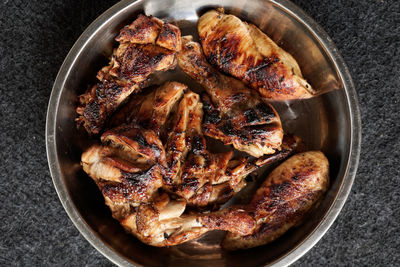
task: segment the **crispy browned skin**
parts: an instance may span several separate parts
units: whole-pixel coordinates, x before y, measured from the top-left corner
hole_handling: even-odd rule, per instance
[[[220,183],[220,179],[225,179],[225,171],[233,152],[213,154],[206,150],[206,141],[203,135],[201,126],[203,115],[202,106],[199,95],[192,92],[187,92],[179,104],[173,129],[169,135],[166,148],[168,169],[164,178],[165,187],[179,196],[184,198],[192,205],[203,206],[209,204],[209,199],[213,184]]]
[[[166,82],[155,90],[144,96],[134,95],[119,111],[114,114],[110,120],[110,126],[117,126],[126,123],[130,123],[134,122],[148,129],[151,129],[159,135],[164,135],[165,127],[168,118],[171,112],[182,97],[184,92],[187,90],[187,86],[177,82]]]
[[[252,214],[252,216],[256,222],[256,226],[254,232],[249,235],[241,235],[228,233],[223,243],[223,248],[230,250],[249,248],[269,243],[276,239],[300,221],[304,216],[320,198],[327,189],[329,184],[329,165],[328,161],[322,152],[316,151],[312,151],[298,154],[287,160],[275,169],[257,191],[249,205],[244,209]]]
[[[220,70],[233,76],[243,81],[251,87],[259,92],[263,97],[275,100],[281,100],[305,98],[312,97],[315,93],[311,86],[303,78],[299,67],[295,59],[288,53],[275,44],[271,39],[253,24],[249,24],[232,15],[228,15],[216,10],[212,10],[201,16],[198,22],[198,30],[203,50],[209,62]]]
[[[135,158],[135,162],[138,162],[148,164],[152,164],[157,163],[165,167],[166,165],[165,151],[161,141],[156,133],[152,130],[147,130],[136,124],[123,124],[104,133],[101,137],[102,142],[113,147],[123,150],[123,153],[131,158]]]
[[[181,173],[181,169],[188,154],[191,149],[192,142],[190,142],[198,129],[191,129],[187,127],[191,119],[201,120],[201,118],[195,118],[196,114],[196,107],[198,111],[198,106],[202,105],[198,95],[192,92],[188,92],[183,97],[179,104],[174,120],[173,126],[168,136],[168,139],[166,145],[166,150],[168,170],[164,178],[164,182],[166,186],[172,186],[173,184],[177,184]]]
[[[260,96],[255,92],[247,87],[241,82],[235,79],[221,74],[208,64],[203,54],[202,54],[200,45],[192,40],[191,36],[186,36],[182,38],[182,50],[177,54],[179,66],[191,77],[204,86],[208,95],[204,95],[202,99],[203,101],[205,114],[203,127],[206,135],[220,140],[226,144],[231,144],[237,149],[246,152],[255,157],[259,157],[265,154],[273,154],[275,150],[279,149],[282,141],[283,132],[279,116],[272,106],[262,101]]]
[[[106,204],[112,209],[115,218],[121,218],[130,213],[130,207],[136,207],[151,200],[157,193],[157,189],[162,186],[162,169],[160,165],[154,165],[152,168],[145,164],[133,163],[131,157],[121,157],[122,152],[115,148],[104,146],[94,145],[81,155],[81,163],[85,172],[95,181],[106,200]]]
[[[91,88],[84,94],[79,97],[80,105],[77,109],[78,117],[76,120],[78,124],[82,124],[89,134],[98,134],[103,128],[106,121],[110,116],[127,97],[133,92],[138,90],[141,84],[148,76],[156,71],[164,71],[175,67],[176,63],[175,56],[175,52],[180,49],[180,32],[178,28],[172,25],[150,16],[139,15],[137,19],[130,25],[121,30],[120,34],[116,39],[120,44],[118,48],[114,49],[110,64],[99,71],[97,77],[99,82]]]

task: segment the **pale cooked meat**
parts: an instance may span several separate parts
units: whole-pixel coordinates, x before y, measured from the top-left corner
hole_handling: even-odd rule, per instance
[[[321,151],[310,151],[293,156],[273,170],[262,185],[257,191],[250,204],[243,208],[252,214],[256,222],[256,226],[252,234],[248,235],[244,235],[228,233],[222,244],[225,249],[232,250],[249,248],[269,243],[278,238],[288,230],[299,222],[304,216],[318,201],[327,189],[329,184],[329,164],[327,159]]]
[[[119,111],[114,114],[110,120],[110,126],[117,126],[126,123],[130,123],[134,122],[143,126],[144,128],[151,129],[159,135],[163,135],[164,130],[168,117],[175,106],[182,97],[184,92],[187,90],[187,86],[177,82],[166,82],[155,90],[144,96],[133,96],[131,100],[122,107]]]
[[[157,71],[164,71],[176,67],[175,52],[180,49],[180,32],[178,28],[153,17],[148,17],[140,15],[132,24],[121,30],[120,35],[115,39],[121,43],[114,51],[109,65],[101,69],[98,73],[97,77],[99,82],[91,88],[84,94],[79,97],[80,105],[77,109],[78,117],[76,120],[78,124],[82,124],[89,134],[98,134],[103,128],[106,121],[110,116],[129,95],[140,88],[140,84],[151,74]]]
[[[248,153],[256,157],[259,157],[265,154],[272,154],[280,147],[282,140],[283,132],[279,116],[272,106],[262,101],[260,96],[255,92],[247,87],[241,82],[233,78],[221,74],[208,64],[203,54],[202,54],[200,45],[192,40],[191,36],[186,36],[182,38],[182,49],[177,55],[179,65],[184,72],[204,86],[209,96],[203,95],[203,101],[205,113],[203,126],[205,134],[213,138],[219,139],[225,144],[231,144],[237,149]]]
[[[265,98],[276,100],[281,100],[305,98],[312,97],[315,93],[310,84],[305,81],[297,62],[291,55],[282,49],[276,44],[264,33],[254,25],[242,21],[235,16],[225,14],[220,10],[211,10],[200,17],[198,24],[198,30],[203,50],[209,62],[220,70],[233,76],[243,81],[251,87],[259,92]]]

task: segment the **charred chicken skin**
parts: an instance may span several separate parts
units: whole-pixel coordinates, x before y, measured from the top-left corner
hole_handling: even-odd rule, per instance
[[[149,75],[157,71],[165,71],[174,68],[176,65],[175,53],[180,49],[180,31],[177,27],[150,16],[139,15],[137,19],[131,24],[122,29],[119,35],[116,39],[120,44],[114,51],[109,65],[101,69],[97,75],[99,82],[78,98],[81,105],[77,108],[78,117],[76,120],[78,124],[82,124],[90,135],[95,135],[101,132],[107,120],[123,101],[132,93],[136,91],[140,88],[141,83],[145,81]]]
[[[167,120],[170,114],[176,107],[187,88],[187,86],[181,83],[175,82],[167,82],[144,96],[135,96],[131,99],[118,111],[110,118],[110,126],[115,127],[125,123],[135,123],[141,125],[147,129],[151,129],[159,135],[162,136],[166,135]]]
[[[251,87],[259,92],[263,97],[274,100],[282,100],[306,98],[312,97],[315,93],[310,84],[305,81],[297,62],[292,56],[281,48],[275,43],[264,33],[254,25],[242,21],[234,15],[223,14],[223,10],[211,10],[200,17],[198,24],[198,30],[203,50],[209,62],[220,70],[241,80]]]
[[[205,115],[203,127],[206,135],[220,140],[225,144],[232,144],[236,149],[246,152],[255,157],[259,157],[265,154],[271,154],[280,148],[282,142],[283,132],[279,116],[272,106],[262,101],[260,96],[255,92],[247,87],[241,82],[233,78],[221,74],[208,64],[201,50],[200,44],[193,42],[191,36],[186,36],[182,38],[182,48],[178,55],[178,63],[182,70],[199,83],[204,86],[208,95],[203,95],[203,100]]]

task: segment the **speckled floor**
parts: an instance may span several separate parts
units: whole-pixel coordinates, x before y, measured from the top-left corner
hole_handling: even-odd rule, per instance
[[[117,1],[103,0],[60,1],[38,0],[27,1],[15,0],[2,0],[0,4],[0,157],[0,237],[0,265],[45,266],[61,265],[70,266],[107,266],[112,264],[91,246],[78,232],[63,209],[53,186],[47,164],[44,135],[46,110],[53,82],[64,58],[75,41],[87,26],[99,15]],[[337,45],[349,67],[358,93],[361,108],[363,130],[361,160],[353,189],[343,210],[331,228],[315,247],[293,265],[300,266],[400,266],[400,188],[400,1],[378,0],[361,1],[351,0],[294,0],[327,31]]]

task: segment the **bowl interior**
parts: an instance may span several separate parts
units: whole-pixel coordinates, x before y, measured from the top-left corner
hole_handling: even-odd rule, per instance
[[[242,265],[244,261],[249,266],[273,263],[287,255],[311,234],[327,213],[335,199],[344,178],[349,158],[351,141],[351,124],[349,104],[341,77],[333,61],[316,35],[299,19],[278,3],[265,1],[220,1],[218,5],[224,7],[227,13],[232,13],[247,21],[257,25],[282,47],[293,55],[300,65],[304,76],[316,90],[329,92],[308,100],[273,103],[280,115],[286,132],[293,133],[303,138],[309,150],[320,149],[327,155],[330,163],[331,186],[328,192],[316,210],[311,213],[301,225],[292,229],[272,244],[248,250],[229,252],[222,251],[218,244],[223,234],[219,232],[210,233],[198,240],[170,248],[157,248],[144,245],[134,237],[126,233],[116,220],[112,219],[111,214],[94,182],[82,171],[79,163],[82,151],[93,143],[82,130],[77,130],[74,121],[78,95],[84,92],[88,86],[94,83],[97,71],[106,64],[115,44],[114,38],[122,27],[134,20],[139,13],[143,13],[176,22],[184,34],[190,34],[197,38],[196,23],[199,15],[216,6],[214,1],[174,1],[152,0],[126,4],[120,3],[124,8],[118,11],[106,12],[110,17],[103,19],[96,30],[90,29],[81,36],[83,45],[68,66],[69,70],[63,80],[58,106],[55,112],[55,140],[59,170],[66,194],[70,201],[68,205],[72,205],[76,210],[85,224],[90,228],[94,235],[115,252],[113,259],[123,258],[132,263],[149,266],[168,265],[227,265],[231,266]],[[194,88],[200,87],[177,70],[152,77],[152,83],[158,84],[166,80],[172,79],[183,82]],[[265,178],[268,168],[259,173],[261,179]]]

